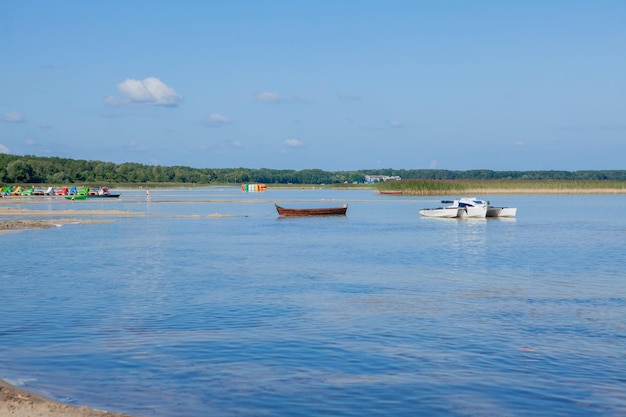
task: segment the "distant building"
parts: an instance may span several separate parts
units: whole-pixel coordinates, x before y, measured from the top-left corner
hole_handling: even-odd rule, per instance
[[[401,180],[401,176],[396,176],[376,175],[365,175],[365,182],[368,183],[372,183],[383,182],[391,180]]]

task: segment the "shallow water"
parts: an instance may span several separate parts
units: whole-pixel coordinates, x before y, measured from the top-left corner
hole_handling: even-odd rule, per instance
[[[603,416],[626,415],[626,195],[563,196],[480,196],[500,205],[519,207],[517,219],[426,219],[418,217],[419,208],[438,206],[438,198],[384,196],[365,190],[270,190],[260,193],[243,193],[237,188],[152,189],[152,204],[138,191],[124,190],[119,201],[49,202],[19,204],[30,209],[112,209],[148,213],[137,218],[117,218],[113,224],[83,224],[0,235],[4,266],[0,273],[0,378],[62,401],[143,416],[295,416],[330,415],[456,416],[497,415]],[[296,219],[278,219],[273,202],[289,206],[326,206],[350,203],[347,217]]]

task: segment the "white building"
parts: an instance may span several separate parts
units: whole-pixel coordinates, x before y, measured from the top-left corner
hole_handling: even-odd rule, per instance
[[[396,176],[376,175],[365,175],[365,182],[368,183],[383,182],[391,180],[401,180],[401,176]]]

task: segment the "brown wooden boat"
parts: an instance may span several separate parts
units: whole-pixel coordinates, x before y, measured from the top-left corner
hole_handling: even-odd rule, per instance
[[[391,195],[402,195],[404,191],[400,190],[382,190],[378,192],[380,193],[378,194]]]
[[[342,207],[320,208],[309,208],[295,209],[285,208],[275,204],[275,206],[278,212],[279,216],[286,217],[297,217],[320,216],[346,215],[348,204],[344,204]]]

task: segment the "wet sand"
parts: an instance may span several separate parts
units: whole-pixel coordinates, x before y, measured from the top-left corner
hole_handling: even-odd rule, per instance
[[[0,416],[7,417],[132,417],[126,414],[112,413],[105,411],[92,409],[86,406],[77,407],[57,402],[11,385],[0,379]]]
[[[110,223],[114,221],[111,217],[125,217],[142,215],[142,213],[137,213],[115,210],[33,210],[10,207],[0,207],[0,235],[12,231],[40,229],[55,227],[59,227],[65,224],[77,224]],[[39,219],[42,217],[46,217],[45,219]],[[49,219],[47,217],[55,217]]]
[[[54,220],[0,220],[0,234],[6,233],[12,231],[23,230],[42,229],[54,227],[59,227],[64,224],[85,223],[109,223],[113,220],[99,220],[91,219],[87,220],[81,219],[56,219]]]

